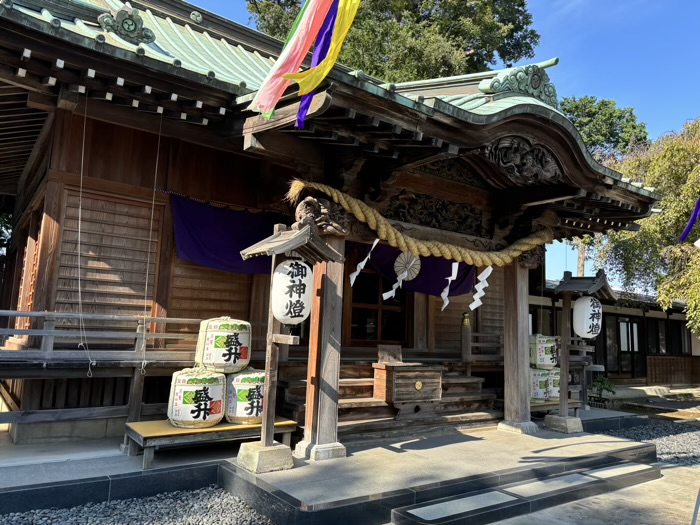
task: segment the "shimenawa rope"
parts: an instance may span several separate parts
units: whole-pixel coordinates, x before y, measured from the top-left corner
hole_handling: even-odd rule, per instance
[[[483,251],[475,250],[435,241],[424,241],[403,234],[394,227],[380,213],[363,202],[327,185],[299,180],[293,180],[286,198],[294,205],[299,201],[301,193],[305,190],[316,190],[326,195],[361,222],[366,223],[379,237],[390,245],[415,256],[434,256],[478,266],[488,266],[493,265],[501,267],[509,264],[520,255],[548,243],[553,241],[553,232],[548,228],[537,231],[517,241],[502,250],[496,251]]]

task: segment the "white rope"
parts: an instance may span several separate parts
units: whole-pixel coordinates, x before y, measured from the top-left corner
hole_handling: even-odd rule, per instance
[[[84,321],[82,303],[82,284],[81,279],[82,265],[81,250],[82,252],[81,241],[82,207],[83,187],[84,169],[86,134],[86,127],[88,104],[88,93],[86,88],[85,95],[85,103],[82,142],[80,176],[79,195],[78,224],[77,248],[78,260],[78,289],[79,325],[80,341],[77,348],[83,348],[88,360],[88,366],[87,377],[92,377],[92,366],[96,363],[92,360],[87,339]]]
[[[141,373],[145,376],[147,363],[146,352],[146,335],[147,327],[145,318],[149,317],[148,312],[148,290],[150,266],[151,248],[155,205],[157,180],[158,175],[159,159],[161,145],[163,113],[161,113],[159,126],[157,148],[152,197],[151,210],[149,229],[149,238],[147,248],[147,261],[144,300],[144,308],[143,335],[141,343],[141,352],[142,356]]]

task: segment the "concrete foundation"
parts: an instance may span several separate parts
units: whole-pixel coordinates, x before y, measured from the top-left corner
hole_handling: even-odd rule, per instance
[[[309,459],[311,451],[314,445],[311,441],[302,440],[298,442],[294,450],[293,455],[298,458],[303,459]]]
[[[9,425],[9,432],[14,444],[37,444],[86,439],[100,439],[124,436],[126,417],[118,418],[99,419],[88,421],[70,421],[24,424],[15,424]]]
[[[338,442],[334,443],[316,445],[311,449],[309,459],[313,461],[319,461],[340,458],[345,458],[347,454],[345,446]]]
[[[509,421],[503,421],[498,424],[498,430],[522,434],[536,434],[539,430],[538,426],[532,421],[523,422]]]
[[[249,442],[241,444],[237,459],[237,465],[242,468],[256,474],[285,470],[293,468],[293,461],[291,448],[275,441],[272,446],[266,447],[260,442]]]
[[[553,415],[549,415],[545,416],[545,426],[550,430],[568,434],[584,432],[581,419],[577,417]]]

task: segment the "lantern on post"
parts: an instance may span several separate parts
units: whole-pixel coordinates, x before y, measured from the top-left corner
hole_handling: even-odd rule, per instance
[[[313,271],[310,266],[300,259],[289,259],[276,266],[272,279],[271,302],[272,313],[279,322],[286,325],[293,325],[301,323],[309,317],[311,310],[311,304],[313,285]]]
[[[601,303],[596,297],[584,296],[575,301],[573,309],[573,331],[580,337],[586,339],[594,338],[601,332],[602,320],[602,307]]]

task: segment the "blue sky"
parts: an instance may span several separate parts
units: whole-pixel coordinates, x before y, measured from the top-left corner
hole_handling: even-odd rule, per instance
[[[530,0],[528,4],[534,19],[534,27],[542,37],[534,58],[522,62],[538,62],[554,57],[560,57],[560,64],[548,70],[560,97],[589,95],[617,100],[618,105],[634,107],[639,119],[647,124],[651,136],[655,138],[665,133],[680,129],[685,122],[700,116],[700,99],[696,94],[700,85],[700,67],[696,64],[700,58],[700,0]],[[194,0],[197,5],[248,26],[249,19],[244,0]],[[559,279],[565,269],[576,272],[576,252],[557,245],[548,247],[547,278]],[[587,264],[587,274],[593,268]]]

